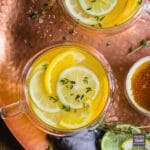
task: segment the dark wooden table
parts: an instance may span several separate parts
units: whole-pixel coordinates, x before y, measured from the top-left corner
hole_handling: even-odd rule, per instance
[[[23,150],[22,146],[20,145],[10,132],[7,127],[1,119],[0,120],[0,150]]]

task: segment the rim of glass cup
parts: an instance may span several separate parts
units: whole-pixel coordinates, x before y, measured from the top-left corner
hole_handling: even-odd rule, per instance
[[[135,62],[130,68],[128,72],[126,77],[124,87],[125,85],[125,95],[128,101],[133,108],[140,113],[146,116],[150,117],[150,111],[148,111],[135,102],[137,100],[133,100],[133,98],[130,94],[132,93],[129,93],[129,88],[128,90],[129,86],[128,88],[129,85],[128,84],[132,81],[129,81],[132,77],[136,70],[143,64],[149,61],[150,61],[150,56],[145,56],[147,57],[144,57]]]
[[[45,132],[52,135],[57,136],[68,136],[81,131],[81,130],[94,128],[94,126],[96,126],[103,121],[108,110],[113,101],[113,97],[115,90],[115,82],[110,65],[109,64],[102,54],[99,51],[92,47],[88,45],[77,42],[65,42],[54,45],[53,45],[42,50],[33,56],[26,64],[22,73],[22,76],[20,82],[19,91],[20,103],[22,104],[22,108],[25,113],[33,124]],[[66,130],[55,128],[45,123],[36,116],[36,115],[30,107],[29,102],[27,98],[27,95],[26,80],[31,70],[31,67],[33,63],[39,56],[43,54],[47,51],[51,50],[54,48],[58,47],[62,47],[65,46],[71,46],[80,48],[86,51],[95,57],[103,66],[107,74],[107,77],[109,82],[109,86],[110,90],[106,105],[105,106],[103,110],[93,121],[86,125],[80,128],[70,130],[70,129]]]
[[[91,26],[90,26],[78,21],[74,16],[70,14],[70,13],[66,7],[63,1],[64,0],[58,0],[58,4],[62,9],[65,15],[68,16],[69,16],[70,19],[77,24],[82,28],[86,30],[86,29],[90,29],[88,30],[104,33],[116,33],[128,28],[130,26],[134,23],[141,17],[141,13],[143,9],[144,4],[148,1],[146,0],[142,0],[142,3],[139,5],[141,5],[134,15],[129,18],[129,19],[117,26],[105,28],[95,28]]]

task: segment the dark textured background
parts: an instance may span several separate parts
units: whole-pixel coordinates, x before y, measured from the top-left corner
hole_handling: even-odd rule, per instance
[[[0,118],[0,150],[23,150],[23,148],[21,146],[16,140],[10,132],[2,120]]]

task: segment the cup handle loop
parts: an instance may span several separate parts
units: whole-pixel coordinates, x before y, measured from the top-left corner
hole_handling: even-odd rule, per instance
[[[20,114],[21,112],[21,107],[19,106],[21,106],[19,101],[16,102],[11,104],[3,107],[0,107],[0,116],[3,120],[4,119],[8,118],[13,117]]]
[[[143,7],[142,7],[144,11],[141,18],[142,20],[149,21],[150,23],[150,0],[146,0],[144,4],[143,3]]]

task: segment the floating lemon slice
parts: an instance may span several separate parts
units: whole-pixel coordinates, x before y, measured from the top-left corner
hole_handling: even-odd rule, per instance
[[[87,102],[85,106],[84,105],[84,109],[72,110],[69,112],[65,112],[65,111],[61,114],[63,114],[59,123],[60,127],[70,129],[75,129],[85,126],[90,120],[92,113],[92,108],[90,104],[90,102]]]
[[[116,131],[120,131],[120,133],[116,134],[115,132],[111,131],[106,132],[106,133],[103,138],[101,142],[101,149],[104,150],[120,150],[121,148],[120,149],[120,144],[128,138],[132,136],[132,133],[131,135],[127,134],[125,134],[126,132],[129,133],[127,132],[134,133],[141,133],[141,130],[134,126],[125,124],[121,124],[123,125],[119,125],[116,127]]]
[[[78,0],[83,10],[88,14],[95,16],[101,16],[107,14],[111,11],[113,10],[116,5],[118,1],[119,0]]]
[[[60,111],[61,107],[60,109],[60,102],[56,96],[53,96],[49,95],[45,92],[45,88],[43,83],[44,81],[44,75],[45,71],[43,70],[36,70],[38,71],[34,73],[34,74],[29,82],[29,92],[32,100],[37,106],[37,107],[46,112],[52,112],[52,113]]]
[[[58,56],[54,58],[50,64],[49,64],[45,73],[45,87],[48,93],[51,94],[56,90],[54,85],[56,85],[58,78],[61,72],[65,69],[69,67],[77,64],[78,63],[79,63],[85,59],[84,55],[79,52],[76,51],[76,49],[72,49],[74,48],[70,49],[70,51],[59,54]]]
[[[56,127],[57,127],[58,123],[60,120],[60,114],[58,113],[48,113],[39,109],[39,108],[34,105],[36,104],[31,103],[30,105],[34,112],[37,116],[39,118],[44,122],[51,126]]]
[[[57,94],[60,100],[63,104],[72,107],[70,108],[78,109],[83,108],[83,103],[89,100],[89,99],[94,100],[96,97],[98,93],[99,89],[99,81],[97,77],[94,72],[87,68],[83,66],[75,66],[64,70],[60,75],[57,84]]]
[[[96,16],[92,16],[86,13],[81,7],[78,1],[76,0],[64,0],[66,6],[68,10],[75,19],[85,24],[92,25],[98,24],[98,22],[96,18],[94,17]]]

